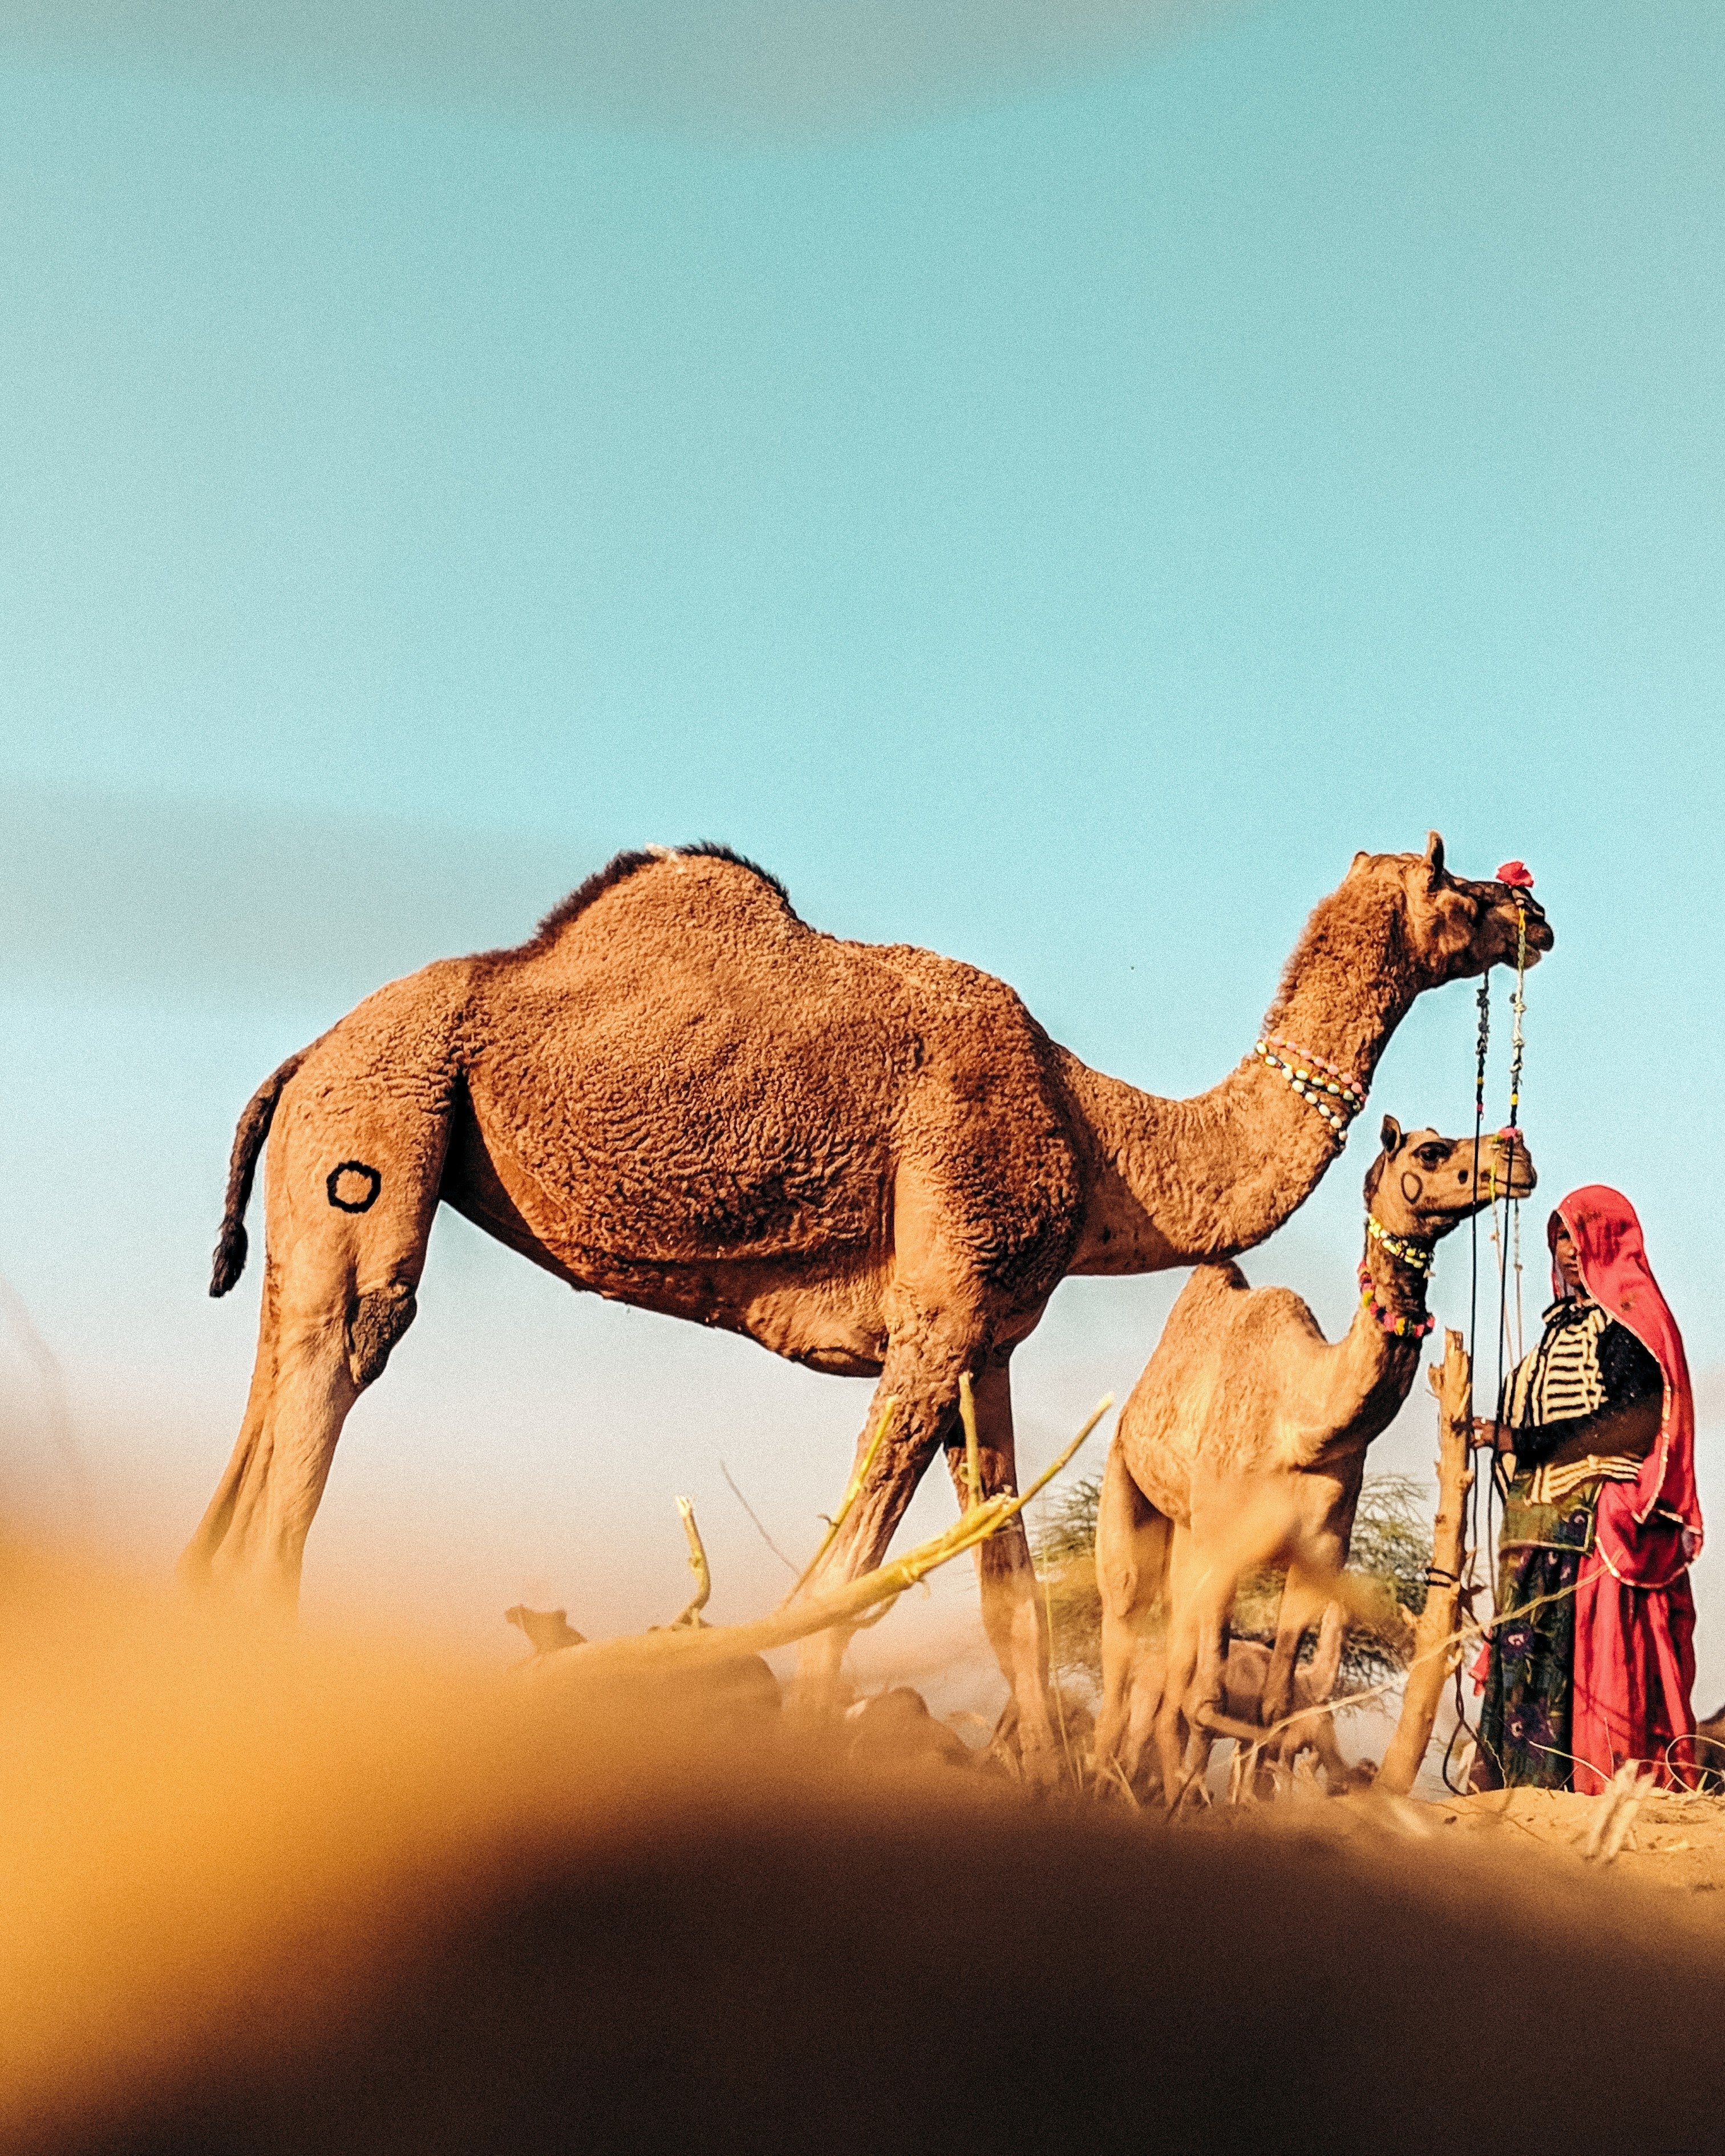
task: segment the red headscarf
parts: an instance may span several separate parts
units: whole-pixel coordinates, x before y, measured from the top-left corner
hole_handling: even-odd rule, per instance
[[[1553,1251],[1553,1284],[1558,1294],[1567,1291],[1554,1262],[1558,1223],[1566,1225],[1577,1251],[1583,1284],[1591,1297],[1631,1332],[1657,1362],[1665,1383],[1660,1435],[1635,1482],[1606,1482],[1600,1490],[1596,1514],[1598,1549],[1609,1572],[1624,1585],[1653,1589],[1671,1584],[1700,1550],[1702,1527],[1694,1474],[1695,1419],[1690,1378],[1681,1334],[1647,1261],[1640,1221],[1628,1198],[1608,1186],[1590,1184],[1569,1194],[1550,1215],[1547,1236]]]

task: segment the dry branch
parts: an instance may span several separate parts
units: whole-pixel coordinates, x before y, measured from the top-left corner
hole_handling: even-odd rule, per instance
[[[979,1445],[972,1376],[966,1371],[959,1378],[960,1413],[965,1441],[964,1483],[966,1491],[964,1508],[967,1512],[980,1501],[983,1496],[979,1461]]]
[[[710,1568],[695,1515],[692,1499],[680,1496],[675,1500],[689,1546],[689,1563],[696,1582],[696,1594],[675,1620],[670,1629],[706,1629],[701,1613],[711,1594],[711,1580]]]
[[[1070,1444],[1021,1496],[1003,1491],[973,1506],[942,1533],[854,1581],[784,1604],[768,1618],[734,1625],[680,1625],[584,1645],[576,1654],[547,1659],[591,1678],[664,1671],[762,1655],[834,1626],[855,1629],[872,1609],[891,1603],[939,1566],[987,1541],[1009,1525],[1065,1467],[1114,1403],[1106,1394]],[[860,1481],[860,1469],[834,1523],[840,1522]],[[883,1436],[888,1417],[884,1413],[870,1457]]]
[[[1643,1762],[1630,1761],[1620,1766],[1601,1793],[1590,1814],[1582,1852],[1584,1858],[1609,1865],[1615,1860],[1633,1826],[1644,1799],[1655,1789],[1656,1777],[1645,1772]]]

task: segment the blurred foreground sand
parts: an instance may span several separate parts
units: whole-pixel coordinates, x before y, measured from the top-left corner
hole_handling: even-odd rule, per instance
[[[1173,1830],[1127,1810],[1031,1798],[1009,1782],[930,1764],[864,1769],[799,1741],[778,1716],[689,1690],[585,1676],[578,1652],[510,1678],[374,1642],[251,1635],[102,1569],[9,1547],[0,1568],[0,2148],[118,2151],[753,2150],[1450,2148],[1524,2112],[1525,2083],[1562,2092],[1566,2149],[1713,2149],[1725,2145],[1714,1998],[1725,1968],[1725,1806],[1656,1799],[1609,1871],[1571,1845],[1585,1801],[1527,1795],[1420,1806],[1348,1799],[1215,1812]]]

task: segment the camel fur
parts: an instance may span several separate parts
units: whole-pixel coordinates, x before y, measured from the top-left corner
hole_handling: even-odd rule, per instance
[[[846,942],[808,927],[773,879],[721,847],[623,855],[562,904],[522,946],[436,963],[379,990],[268,1079],[241,1118],[211,1290],[227,1292],[244,1261],[244,1207],[267,1134],[266,1254],[257,1361],[239,1439],[182,1568],[292,1608],[308,1532],[345,1417],[410,1325],[434,1213],[444,1202],[572,1287],[734,1332],[817,1370],[880,1379],[865,1435],[891,1397],[897,1416],[826,1566],[841,1581],[876,1566],[922,1472],[943,1445],[954,1460],[959,1376],[974,1373],[983,1494],[1015,1486],[1009,1360],[1066,1273],[1135,1273],[1217,1258],[1262,1241],[1307,1198],[1338,1149],[1329,1125],[1255,1055],[1195,1099],[1165,1100],[1092,1070],[1047,1036],[1004,983],[926,950]],[[1451,876],[1435,833],[1425,855],[1360,855],[1307,926],[1270,1017],[1279,1034],[1368,1081],[1385,1043],[1418,994],[1512,957],[1521,899],[1506,886]],[[1009,1682],[1025,1752],[1054,1757],[1043,1634],[1024,1533],[1015,1527],[979,1551],[985,1625]],[[805,1649],[805,1678],[830,1684],[845,1647],[841,1632]],[[1527,915],[1532,955],[1553,941],[1537,906]]]
[[[1533,1166],[1518,1132],[1502,1132],[1481,1142],[1402,1127],[1388,1116],[1364,1186],[1367,1214],[1391,1240],[1367,1233],[1364,1259],[1379,1316],[1363,1296],[1347,1334],[1327,1342],[1305,1301],[1285,1287],[1252,1289],[1232,1262],[1196,1267],[1122,1413],[1106,1463],[1098,1518],[1096,1568],[1101,1603],[1104,1697],[1096,1756],[1136,1789],[1151,1779],[1147,1749],[1154,1736],[1153,1774],[1170,1805],[1200,1785],[1214,1734],[1255,1741],[1290,1712],[1300,1640],[1322,1614],[1347,1557],[1367,1450],[1404,1403],[1420,1363],[1427,1271],[1436,1242],[1499,1194],[1521,1197],[1534,1188]],[[1230,1614],[1241,1575],[1278,1564],[1288,1567],[1276,1638],[1251,1721],[1230,1717],[1224,1705]]]

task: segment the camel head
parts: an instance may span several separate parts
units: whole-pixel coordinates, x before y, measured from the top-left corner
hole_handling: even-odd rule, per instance
[[[1367,1212],[1393,1235],[1435,1242],[1499,1196],[1521,1199],[1534,1190],[1537,1178],[1524,1137],[1518,1130],[1488,1134],[1480,1139],[1476,1173],[1473,1137],[1447,1137],[1429,1128],[1404,1132],[1394,1116],[1384,1117],[1380,1150],[1366,1173],[1364,1188]]]
[[[1478,881],[1454,876],[1446,869],[1443,839],[1434,830],[1424,854],[1356,855],[1348,877],[1395,887],[1404,911],[1409,954],[1425,988],[1480,974],[1496,964],[1516,964],[1521,918],[1525,917],[1527,963],[1533,964],[1555,942],[1544,913],[1528,890],[1497,881]]]

